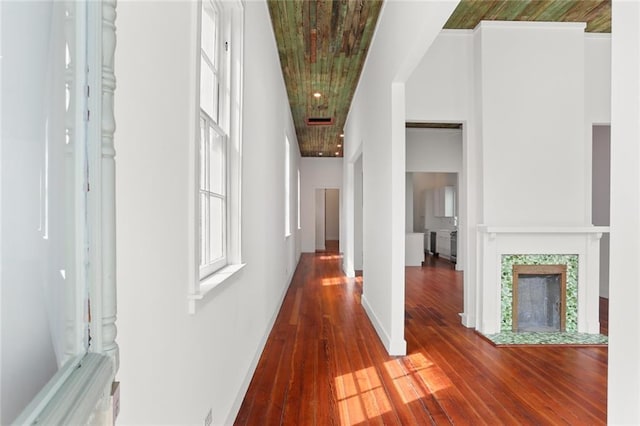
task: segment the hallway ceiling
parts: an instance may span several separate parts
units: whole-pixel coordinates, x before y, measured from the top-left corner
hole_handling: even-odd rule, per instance
[[[586,32],[611,33],[611,0],[461,0],[444,27],[446,29],[474,29],[481,20],[532,21],[563,22],[587,22]]]
[[[341,134],[358,81],[383,0],[268,0],[268,4],[299,144],[301,156],[341,157],[343,152]]]
[[[382,5],[383,0],[267,0],[300,149],[302,157],[342,157],[343,150],[341,134],[362,69]],[[586,32],[611,32],[611,0],[461,0],[444,27],[448,29],[473,29],[482,20],[541,21],[564,22],[587,22]]]

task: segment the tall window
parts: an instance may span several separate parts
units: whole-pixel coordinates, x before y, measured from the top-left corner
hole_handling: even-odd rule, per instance
[[[223,96],[225,83],[224,67],[225,51],[225,43],[223,35],[223,21],[220,7],[211,0],[203,0],[201,14],[200,84],[200,116],[199,165],[200,171],[199,196],[200,218],[200,275],[201,279],[227,264],[227,219],[228,215],[227,200],[227,133],[223,127],[225,115],[228,109],[228,100]]]
[[[301,170],[297,169],[297,227],[299,231],[301,228],[301,223],[300,208],[301,204],[300,193],[301,192],[300,187],[300,171]]]
[[[244,10],[242,0],[201,0],[197,18],[199,45],[193,53],[197,54],[194,70],[199,76],[196,94],[199,100],[195,110],[194,126],[197,122],[193,148],[193,167],[197,169],[193,175],[193,218],[192,229],[194,233],[192,265],[194,276],[190,281],[189,312],[195,313],[197,302],[212,289],[242,268],[240,244],[241,240],[241,193],[242,98]]]
[[[290,204],[291,197],[291,193],[290,189],[291,185],[290,169],[291,165],[290,156],[290,144],[289,140],[287,136],[285,136],[285,237],[291,236],[291,202]]]

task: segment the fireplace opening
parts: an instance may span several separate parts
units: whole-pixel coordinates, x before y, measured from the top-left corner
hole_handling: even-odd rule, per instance
[[[565,331],[566,309],[566,265],[513,265],[513,298],[512,302],[513,322],[512,326],[514,332],[554,332]]]

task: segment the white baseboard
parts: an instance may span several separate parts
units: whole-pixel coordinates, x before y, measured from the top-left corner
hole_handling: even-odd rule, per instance
[[[365,296],[363,294],[361,298],[361,303],[379,337],[386,349],[389,355],[394,356],[402,356],[406,355],[406,342],[405,338],[393,340],[389,335],[371,307]]]
[[[295,269],[290,274],[288,278],[288,285],[284,287],[282,294],[280,296],[280,300],[269,321],[269,324],[264,334],[261,339],[257,349],[253,357],[248,370],[242,382],[233,404],[225,420],[222,424],[227,425],[235,424],[234,423],[257,367],[258,363],[266,345],[269,336],[272,330],[282,305],[287,292],[291,284]]]
[[[465,313],[459,313],[461,320],[462,325],[468,328],[475,328],[475,323],[472,317],[469,315]]]

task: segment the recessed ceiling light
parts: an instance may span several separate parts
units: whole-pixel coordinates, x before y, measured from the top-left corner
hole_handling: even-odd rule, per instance
[[[321,156],[324,154],[321,152],[320,151],[318,155]]]
[[[338,149],[339,148],[342,147],[342,144],[337,144]]]
[[[339,138],[343,138],[344,136],[344,135],[342,132],[339,136],[341,137]]]
[[[337,152],[336,150],[335,155],[338,156],[339,154],[338,150]]]
[[[319,92],[316,92],[312,95],[316,98],[319,98],[323,95]]]

